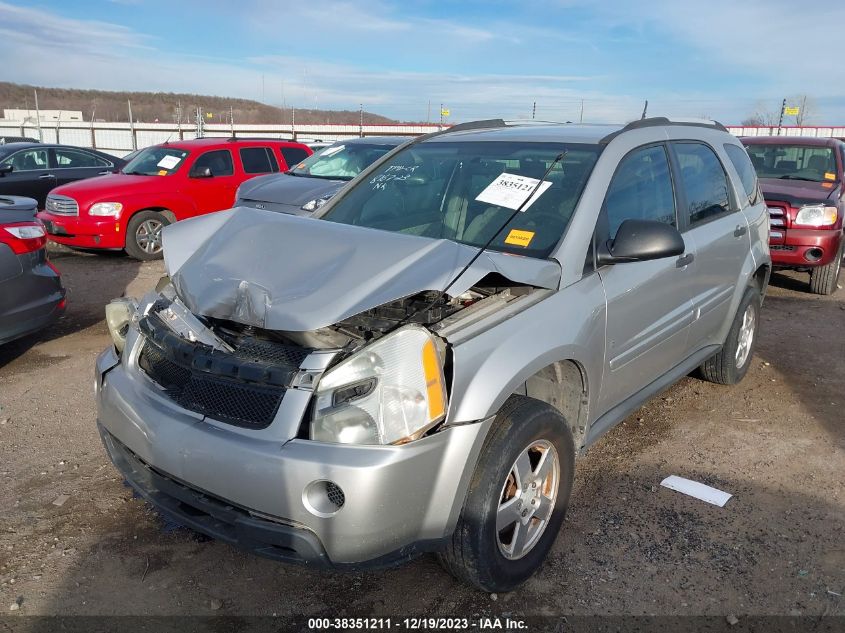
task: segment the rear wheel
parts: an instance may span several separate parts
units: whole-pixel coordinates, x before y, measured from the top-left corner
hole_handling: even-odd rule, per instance
[[[541,566],[553,544],[563,522],[571,490],[574,470],[574,447],[572,437],[565,420],[556,409],[542,402],[522,396],[512,396],[501,409],[490,431],[471,482],[463,510],[450,543],[439,555],[440,563],[455,577],[485,591],[510,591],[525,581]]]
[[[747,372],[756,345],[761,303],[760,293],[756,287],[749,287],[746,291],[740,304],[726,341],[719,353],[707,360],[700,368],[701,375],[704,379],[715,383],[728,385],[740,382]]]
[[[155,211],[145,210],[137,213],[131,217],[127,225],[125,251],[133,258],[144,261],[162,258],[161,230],[171,222],[163,214]]]
[[[813,269],[810,274],[810,289],[814,294],[825,295],[830,295],[837,289],[838,281],[840,274],[843,255],[843,248],[845,248],[845,238],[843,238],[839,251],[837,255],[832,262],[827,265]]]

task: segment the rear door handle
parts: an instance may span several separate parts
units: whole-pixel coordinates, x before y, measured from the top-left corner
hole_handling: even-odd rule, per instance
[[[693,262],[694,258],[694,253],[688,253],[678,258],[676,262],[676,268],[683,268]]]
[[[746,226],[738,225],[737,225],[734,231],[733,235],[736,237],[740,237],[746,234],[748,230]]]
[[[39,176],[39,179],[54,178],[55,178],[55,175],[53,174],[43,174]]]

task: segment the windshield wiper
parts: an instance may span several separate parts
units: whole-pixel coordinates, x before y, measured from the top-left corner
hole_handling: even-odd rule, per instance
[[[815,179],[804,177],[796,176],[787,174],[779,177],[779,179],[786,179],[799,180],[813,182],[822,182],[822,181]]]

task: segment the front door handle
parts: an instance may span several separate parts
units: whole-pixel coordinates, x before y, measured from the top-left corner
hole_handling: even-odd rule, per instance
[[[676,262],[676,268],[683,268],[693,262],[694,258],[694,253],[688,253],[678,258]]]
[[[53,174],[43,174],[39,176],[39,179],[54,178],[55,178],[55,175]]]
[[[736,237],[740,237],[746,234],[748,229],[747,230],[747,226],[737,225],[734,231],[733,235]]]

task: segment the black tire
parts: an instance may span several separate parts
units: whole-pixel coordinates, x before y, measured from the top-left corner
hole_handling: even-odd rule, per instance
[[[759,290],[755,287],[748,287],[745,292],[739,306],[726,340],[721,350],[700,366],[700,372],[703,379],[719,384],[728,385],[736,384],[741,381],[747,372],[754,354],[757,341],[760,321],[761,298]],[[747,354],[742,364],[738,366],[737,352],[740,345],[740,334],[746,313],[749,309],[753,312],[754,326],[752,337]]]
[[[160,245],[160,230],[171,222],[163,213],[150,210],[144,210],[136,213],[132,216],[127,224],[125,250],[129,256],[142,261],[147,261],[162,258],[163,254]],[[152,226],[158,226],[158,244],[151,247],[149,241],[144,242],[142,234],[149,234]]]
[[[557,410],[545,403],[523,396],[511,396],[499,411],[486,439],[468,490],[464,505],[454,533],[446,548],[438,554],[439,561],[455,578],[488,592],[505,592],[513,589],[525,581],[539,569],[552,546],[563,522],[568,504],[574,473],[574,442],[566,421]],[[537,441],[543,441],[551,445],[557,453],[559,468],[557,494],[550,517],[536,541],[521,558],[509,559],[501,551],[499,541],[501,537],[496,528],[497,511],[513,466],[520,455]]]
[[[837,288],[843,255],[843,245],[845,245],[845,238],[843,238],[839,251],[833,261],[825,266],[814,268],[810,274],[810,289],[812,293],[822,295],[831,295]]]

